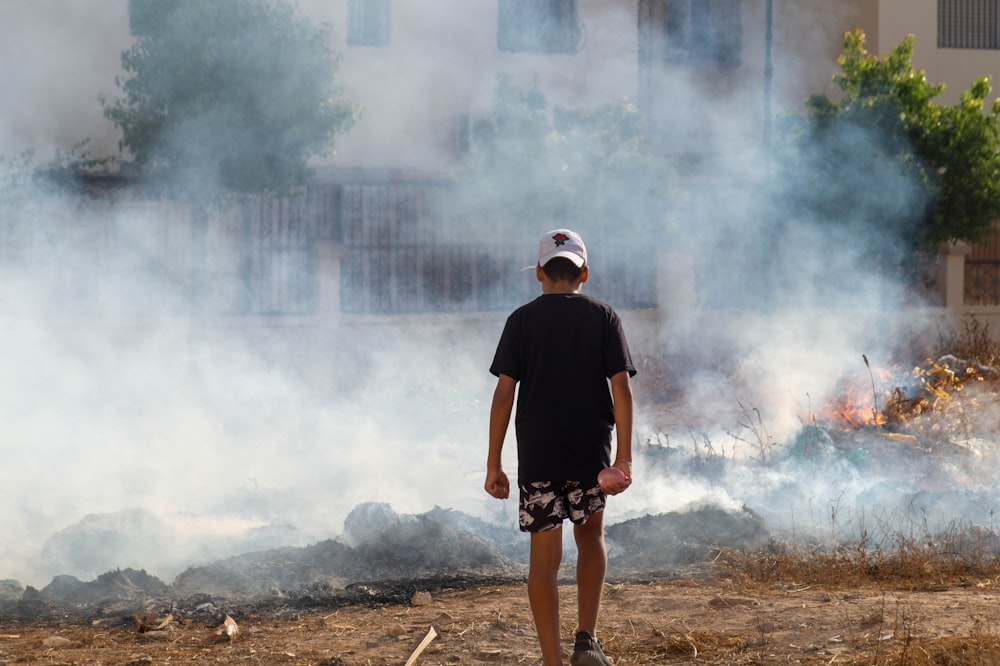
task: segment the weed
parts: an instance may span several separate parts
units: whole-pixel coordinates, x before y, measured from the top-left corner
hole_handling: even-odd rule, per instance
[[[941,336],[938,346],[949,351],[953,355],[959,358],[977,362],[982,365],[994,367],[1000,360],[1000,342],[991,334],[988,323],[983,322],[976,317],[975,313],[971,313],[962,319],[962,329]]]
[[[766,585],[791,580],[798,584],[855,585],[878,585],[913,590],[937,590],[956,585],[965,585],[974,580],[991,580],[1000,578],[1000,534],[991,529],[954,522],[944,529],[933,534],[916,530],[912,533],[894,532],[874,540],[867,530],[863,530],[857,542],[841,542],[820,546],[774,540],[751,552],[724,550],[718,559],[719,575],[750,584]]]

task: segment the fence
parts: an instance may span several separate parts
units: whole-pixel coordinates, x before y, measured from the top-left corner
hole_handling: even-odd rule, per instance
[[[296,317],[333,314],[328,303],[336,302],[336,312],[348,315],[504,311],[524,302],[539,291],[533,276],[518,269],[532,262],[537,230],[507,233],[491,232],[484,221],[454,211],[450,182],[406,180],[388,177],[356,177],[315,182],[298,195],[282,198],[248,198],[226,212],[210,214],[201,252],[187,207],[126,197],[124,205],[82,200],[36,208],[22,206],[0,225],[0,262],[9,272],[31,274],[31,284],[75,311],[114,309],[125,312],[183,314],[191,305],[192,294],[199,294],[206,315]],[[658,307],[657,275],[676,270],[664,265],[655,243],[625,243],[612,227],[589,230],[585,235],[592,246],[592,275],[586,292],[628,311]],[[953,245],[942,257],[939,287],[946,308],[1000,309],[1000,230],[984,243],[968,249]],[[698,308],[759,306],[726,300],[726,280],[712,291],[695,278],[690,284]],[[751,270],[730,270],[733,280],[747,280]],[[695,257],[691,267],[696,275],[707,270]],[[760,252],[743,246],[735,250],[752,258]],[[726,255],[712,252],[713,263]],[[735,267],[734,259],[722,263]]]
[[[1000,227],[982,243],[970,247],[968,255],[965,260],[964,271],[964,304],[968,306],[1000,306]]]
[[[509,244],[492,242],[476,232],[471,221],[456,220],[448,209],[448,185],[437,183],[375,183],[340,184],[340,228],[344,231],[338,240],[347,252],[341,264],[341,309],[347,314],[488,310],[506,307],[518,290],[511,278],[516,272],[504,268],[518,266],[514,249]]]
[[[519,270],[533,261],[538,229],[531,225],[530,233],[510,229],[516,222],[488,224],[479,215],[456,211],[451,181],[352,173],[346,176],[317,181],[295,194],[283,197],[247,196],[233,205],[194,215],[186,203],[147,199],[123,179],[103,184],[105,195],[92,198],[69,195],[31,200],[31,205],[8,201],[0,220],[0,267],[32,275],[30,283],[44,286],[54,302],[62,301],[81,311],[110,308],[139,315],[162,313],[181,314],[196,308],[200,316],[296,317],[321,315],[320,301],[330,302],[330,293],[318,294],[319,283],[336,284],[338,311],[347,315],[493,311],[510,310],[539,292],[533,275]],[[593,275],[587,292],[627,309],[656,306],[654,246],[625,244],[611,228],[594,231]],[[337,248],[335,263],[326,262],[331,247]]]
[[[334,202],[336,236],[330,237],[346,250],[340,265],[340,310],[346,314],[393,314],[431,312],[465,312],[507,310],[524,302],[539,291],[533,275],[524,275],[520,269],[533,261],[537,229],[526,235],[512,230],[497,232],[489,223],[453,208],[451,182],[373,181],[322,184],[336,193],[328,198]],[[614,244],[614,229],[606,229],[587,237],[602,251],[593,253],[593,279],[587,291],[622,308],[650,308],[656,305],[654,247]]]

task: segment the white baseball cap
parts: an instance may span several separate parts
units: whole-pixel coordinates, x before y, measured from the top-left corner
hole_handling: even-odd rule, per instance
[[[541,235],[537,266],[543,266],[552,259],[559,257],[564,257],[572,261],[575,266],[582,268],[587,264],[587,252],[581,236],[577,233],[568,229],[556,229]]]

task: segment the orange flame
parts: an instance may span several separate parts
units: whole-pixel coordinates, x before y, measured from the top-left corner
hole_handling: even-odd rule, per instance
[[[887,422],[885,414],[876,403],[875,395],[870,386],[861,381],[851,381],[845,380],[840,383],[840,389],[837,395],[829,405],[819,414],[819,418],[832,424],[842,429],[852,429],[867,426],[883,425]]]

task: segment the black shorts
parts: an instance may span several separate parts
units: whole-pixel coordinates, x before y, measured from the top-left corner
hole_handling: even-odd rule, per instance
[[[590,515],[604,510],[606,503],[606,497],[598,484],[573,481],[557,482],[543,481],[520,484],[519,517],[519,526],[521,531],[530,532],[542,532],[560,527],[564,519],[568,519],[575,524],[584,524]]]

